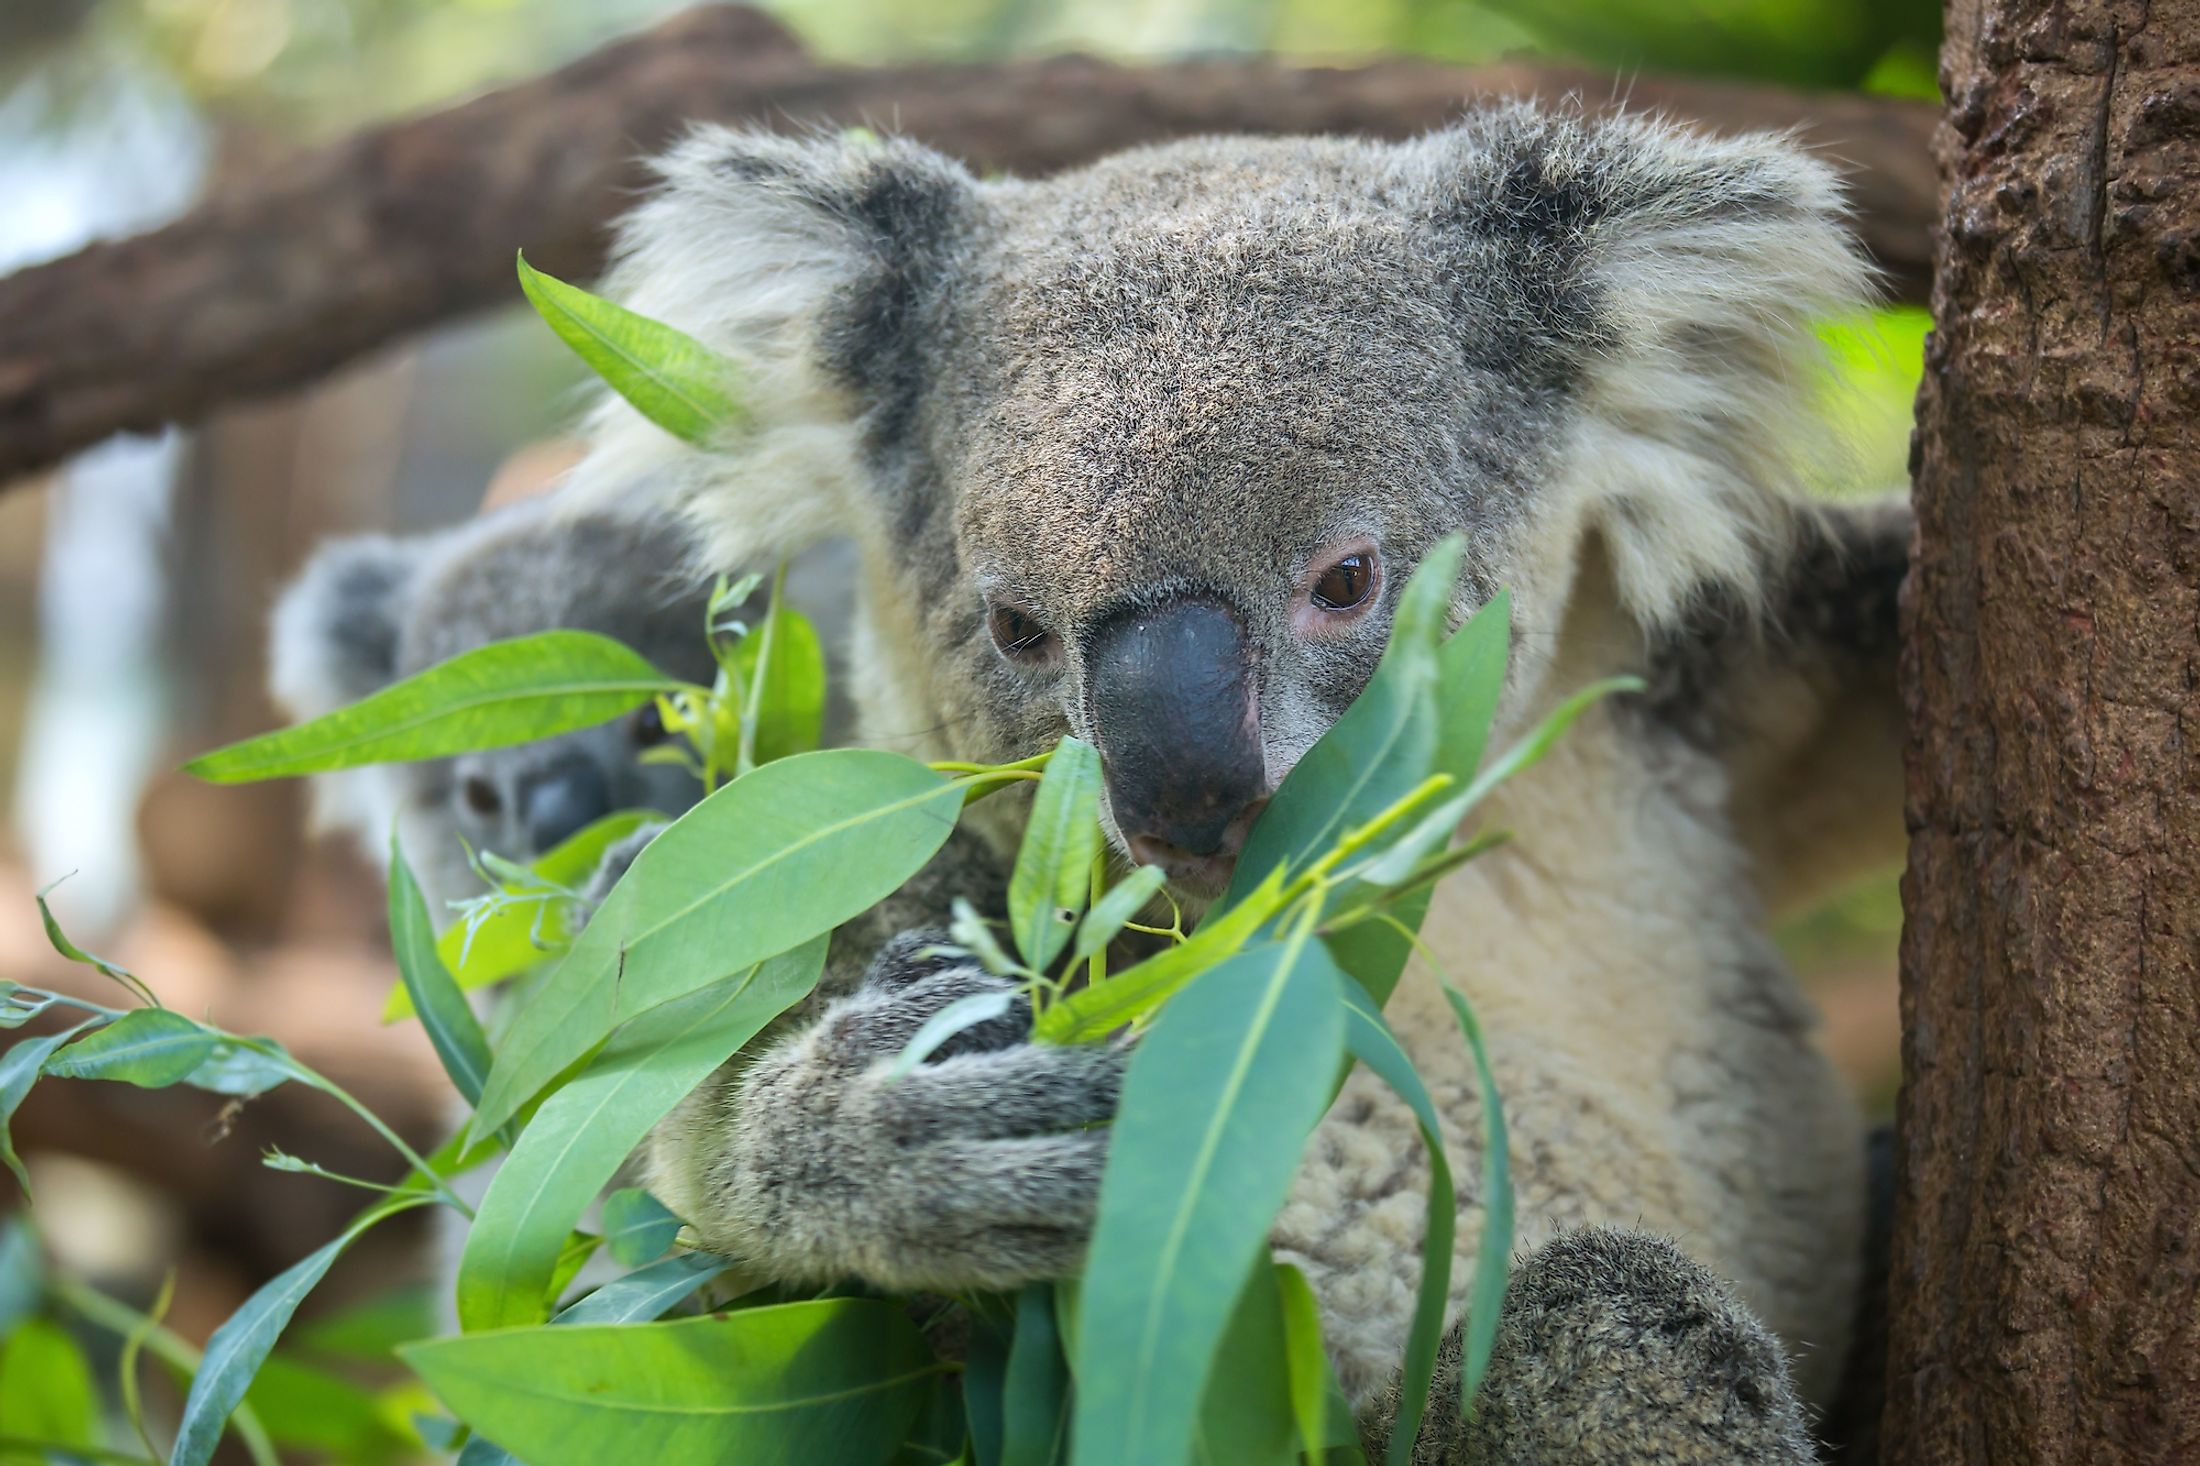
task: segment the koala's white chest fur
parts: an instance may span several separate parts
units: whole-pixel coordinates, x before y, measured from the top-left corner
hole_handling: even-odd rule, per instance
[[[1864,1189],[1860,1123],[1846,1087],[1812,1040],[1810,1016],[1767,938],[1741,852],[1723,823],[1716,772],[1681,751],[1657,751],[1599,715],[1487,809],[1488,823],[1517,831],[1518,841],[1446,882],[1423,930],[1427,945],[1479,1012],[1504,1108],[1522,1253],[1562,1228],[1608,1222],[1661,1232],[1726,1279],[1788,1346],[1804,1396],[1821,1404],[1833,1391],[1846,1351],[1857,1277]],[[1344,1385],[1359,1403],[1380,1392],[1395,1368],[1410,1316],[1426,1202],[1424,1162],[1412,1116],[1376,1079],[1358,1070],[1315,1135],[1274,1240],[1315,1282]],[[1480,1231],[1481,1114],[1472,1062],[1435,975],[1416,961],[1388,1006],[1388,1016],[1442,1110],[1460,1204],[1452,1311],[1462,1309]]]

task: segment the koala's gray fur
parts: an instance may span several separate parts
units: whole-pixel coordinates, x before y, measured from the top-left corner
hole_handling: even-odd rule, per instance
[[[297,719],[317,716],[489,641],[557,629],[592,631],[628,644],[671,675],[708,684],[714,670],[703,630],[710,581],[693,571],[686,539],[675,524],[604,515],[561,518],[528,501],[450,530],[407,538],[365,534],[324,545],[277,602],[271,641],[271,685],[278,702]],[[451,920],[450,902],[482,890],[466,859],[467,846],[524,863],[547,849],[522,819],[520,792],[547,771],[582,768],[601,786],[603,812],[645,807],[675,816],[697,801],[700,785],[685,768],[640,762],[635,717],[519,746],[322,778],[321,819],[355,833],[371,862],[382,865],[393,824],[438,924]],[[469,778],[495,792],[495,810],[473,809],[464,796]]]
[[[1424,929],[1432,952],[1480,1009],[1511,1133],[1523,1253],[1483,1417],[1438,1411],[1417,1445],[1425,1460],[1805,1460],[1804,1414],[1834,1393],[1856,1293],[1864,1185],[1859,1121],[1768,938],[1750,850],[1785,843],[1748,804],[1777,797],[1882,631],[1808,611],[1900,532],[1857,537],[1799,500],[1797,467],[1821,452],[1810,408],[1814,318],[1854,307],[1866,286],[1832,173],[1778,138],[1703,139],[1658,124],[1498,107],[1401,146],[1335,139],[1210,139],[1133,152],[1048,181],[983,180],[924,148],[701,131],[661,163],[662,185],[624,224],[613,292],[737,359],[754,425],[698,452],[607,402],[572,502],[673,502],[729,565],[847,532],[863,555],[856,680],[866,738],[934,756],[1013,757],[1093,725],[1085,647],[1106,620],[1192,592],[1230,607],[1259,662],[1258,728],[1272,784],[1358,693],[1380,653],[1395,589],[1439,535],[1464,530],[1469,551],[1454,618],[1512,588],[1516,654],[1499,722],[1505,738],[1594,676],[1647,673],[1653,693],[1600,709],[1485,812],[1520,840],[1445,886]],[[1069,1270],[1088,1225],[1104,1146],[1073,1127],[1109,1111],[1115,1056],[1004,1042],[931,1065],[912,1108],[878,1092],[874,1063],[928,1014],[979,979],[840,942],[822,1000],[764,1056],[727,1068],[655,1137],[655,1189],[705,1240],[768,1277],[996,1287]],[[1361,1071],[1317,1129],[1271,1242],[1314,1282],[1338,1376],[1377,1439],[1412,1307],[1425,1184],[1412,1114]],[[1480,1231],[1478,1088],[1434,973],[1413,967],[1388,1012],[1443,1113],[1460,1203],[1455,1317]],[[1372,613],[1315,637],[1299,630],[1307,575],[1353,536],[1378,547],[1385,575]],[[987,600],[1012,603],[1054,634],[1051,657],[1010,660],[987,637]],[[1767,723],[1761,704],[1795,693],[1805,705]],[[1004,800],[988,835],[1005,849],[1015,821]]]

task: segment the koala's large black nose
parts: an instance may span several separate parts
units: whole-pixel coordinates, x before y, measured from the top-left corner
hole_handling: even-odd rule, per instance
[[[1088,677],[1091,710],[1115,819],[1137,858],[1162,864],[1179,878],[1202,873],[1189,868],[1233,859],[1267,790],[1258,707],[1258,678],[1243,629],[1228,609],[1207,599],[1187,599],[1120,615],[1101,627],[1089,646]]]
[[[520,786],[520,812],[531,855],[541,855],[611,810],[610,789],[599,766],[583,754],[566,754],[525,779]]]

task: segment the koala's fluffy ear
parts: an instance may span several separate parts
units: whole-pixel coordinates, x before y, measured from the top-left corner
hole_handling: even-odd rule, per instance
[[[705,454],[654,428],[617,398],[606,398],[590,423],[591,450],[561,498],[578,507],[624,507],[641,498],[678,505],[704,534],[706,554],[719,564],[746,563],[792,550],[849,526],[859,474],[858,426],[867,414],[894,414],[918,388],[911,356],[930,292],[950,252],[974,181],[960,164],[911,142],[827,137],[792,138],[712,127],[700,129],[656,163],[660,184],[621,224],[605,291],[631,308],[694,335],[735,362],[747,420],[728,443]]]
[[[1504,336],[1508,370],[1563,374],[1580,407],[1553,501],[1556,534],[1602,533],[1622,603],[1645,627],[1666,627],[1707,594],[1755,604],[1767,570],[1791,552],[1801,471],[1823,472],[1840,451],[1821,427],[1822,356],[1815,323],[1863,307],[1872,275],[1845,223],[1843,189],[1834,171],[1782,136],[1710,138],[1642,117],[1601,119],[1503,106],[1425,142],[1413,164],[1436,173],[1434,216],[1473,269],[1517,283],[1516,306],[1494,325]]]
[[[269,690],[285,712],[298,720],[318,716],[382,688],[395,679],[399,636],[405,601],[420,558],[420,548],[384,536],[366,535],[324,544],[278,600],[272,617]]]

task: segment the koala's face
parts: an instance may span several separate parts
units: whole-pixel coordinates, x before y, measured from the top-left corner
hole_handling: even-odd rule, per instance
[[[1513,587],[1517,637],[1554,645],[1584,564],[1601,568],[1607,599],[1645,630],[1707,589],[1750,588],[1763,545],[1781,526],[1782,428],[1806,369],[1809,317],[1856,290],[1861,269],[1833,218],[1839,191],[1827,172],[1772,139],[1709,143],[1642,123],[1593,124],[1513,108],[1400,147],[1326,139],[1215,139],[1132,153],[1054,180],[985,182],[907,143],[865,148],[706,132],[662,165],[668,187],[627,222],[617,286],[632,302],[745,360],[764,424],[743,450],[785,471],[842,419],[846,433],[815,466],[837,484],[884,595],[872,617],[904,702],[884,715],[974,756],[1021,756],[1069,730],[1098,744],[1106,769],[1105,815],[1121,845],[1197,893],[1219,887],[1262,801],[1367,683],[1384,647],[1397,594],[1436,538],[1463,531],[1468,546],[1456,616]],[[608,495],[661,468],[726,547],[770,542],[809,484],[776,497],[706,461],[672,464],[611,409],[585,472]]]
[[[560,521],[533,505],[451,531],[406,541],[367,536],[325,548],[277,610],[275,646],[277,695],[300,716],[321,712],[488,642],[553,629],[592,630],[630,645],[672,676],[708,683],[714,669],[703,634],[707,587],[688,571],[686,542],[667,528],[586,517]],[[605,814],[635,808],[676,816],[697,801],[701,787],[684,766],[645,762],[642,755],[667,740],[653,703],[614,722],[513,747],[379,769],[379,798],[351,815],[370,849],[385,839],[394,816],[408,857],[439,920],[451,901],[480,890],[468,864],[468,848],[528,863]]]

